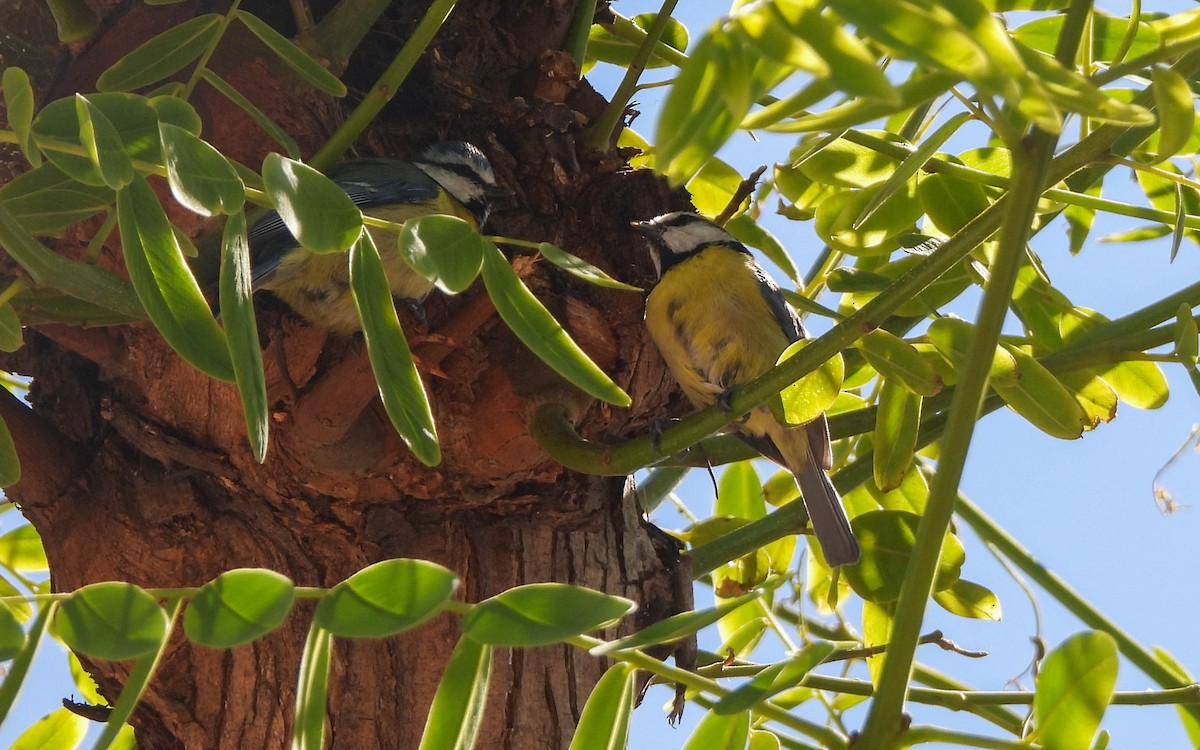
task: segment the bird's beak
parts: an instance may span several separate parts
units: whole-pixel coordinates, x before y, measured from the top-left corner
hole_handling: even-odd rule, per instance
[[[630,223],[630,226],[639,233],[648,237],[655,238],[661,237],[662,233],[661,228],[652,222],[648,221],[635,221]]]
[[[498,200],[510,197],[514,195],[513,191],[502,186],[496,185],[486,185],[484,191],[485,197],[490,200]]]

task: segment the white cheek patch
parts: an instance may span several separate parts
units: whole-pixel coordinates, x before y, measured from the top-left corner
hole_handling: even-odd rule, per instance
[[[471,179],[451,170],[432,164],[421,164],[422,169],[463,205],[481,202],[485,199],[484,188],[479,181]]]
[[[669,226],[663,231],[662,238],[664,244],[675,254],[685,254],[705,245],[728,243],[735,240],[729,233],[720,227],[710,223],[697,221],[680,226]]]

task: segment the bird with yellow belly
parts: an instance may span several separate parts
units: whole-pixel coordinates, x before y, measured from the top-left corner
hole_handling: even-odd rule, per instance
[[[647,298],[646,323],[649,333],[679,385],[693,404],[703,408],[719,402],[733,389],[756,378],[775,366],[779,357],[791,343],[807,336],[797,316],[786,304],[776,284],[742,244],[721,227],[696,214],[680,212],[662,215],[648,222],[636,222],[633,227],[652,239],[653,260],[660,278]],[[826,473],[832,461],[828,428],[824,415],[802,426],[783,424],[767,405],[757,407],[731,429],[738,438],[794,474],[826,561],[833,567],[857,562],[861,553],[837,493]]]

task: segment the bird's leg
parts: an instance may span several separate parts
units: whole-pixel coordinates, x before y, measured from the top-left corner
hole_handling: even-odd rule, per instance
[[[659,457],[666,457],[660,446],[660,442],[663,431],[671,424],[680,421],[676,419],[657,419],[650,425],[649,434],[652,451]]]

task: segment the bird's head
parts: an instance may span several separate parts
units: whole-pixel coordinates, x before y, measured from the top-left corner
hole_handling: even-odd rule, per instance
[[[475,216],[479,225],[483,225],[494,201],[512,195],[511,191],[498,185],[492,165],[482,151],[473,145],[462,141],[442,141],[427,147],[412,162],[436,182]]]
[[[677,263],[712,245],[723,245],[744,251],[744,246],[722,227],[697,214],[689,212],[673,212],[658,216],[648,221],[631,223],[634,229],[652,240],[652,257],[658,276]]]

